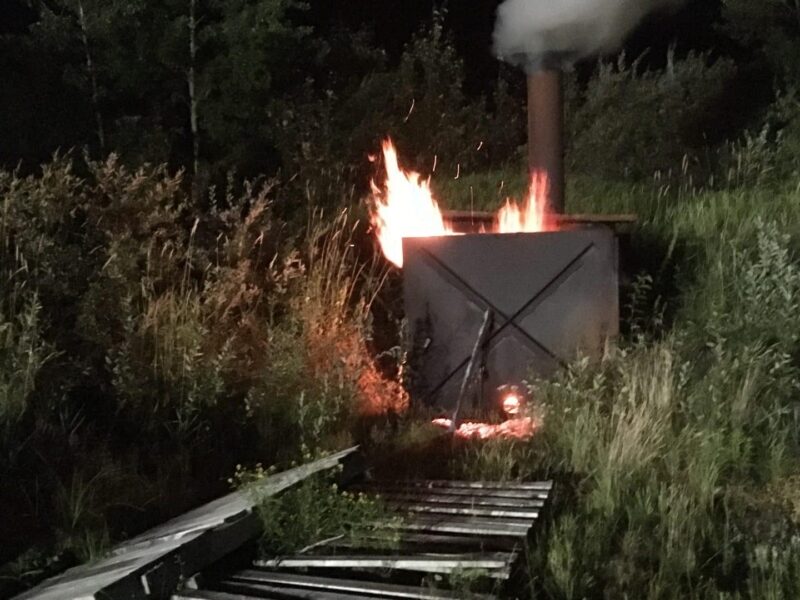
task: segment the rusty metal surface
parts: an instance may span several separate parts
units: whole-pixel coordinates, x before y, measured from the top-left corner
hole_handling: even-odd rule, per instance
[[[548,198],[553,212],[564,213],[564,161],[563,126],[564,116],[562,74],[559,69],[542,69],[529,74],[527,79],[528,97],[528,159],[530,172],[541,171],[546,173],[550,184]]]
[[[543,233],[469,235],[426,238],[408,238],[404,240],[404,297],[411,344],[411,391],[413,401],[451,411],[456,402],[460,383],[485,311],[491,309],[495,316],[492,330],[485,345],[482,377],[466,407],[491,403],[493,391],[503,384],[519,384],[532,372],[545,377],[573,358],[578,351],[595,356],[602,350],[607,338],[617,335],[619,324],[617,254],[616,239],[612,231],[604,228]]]

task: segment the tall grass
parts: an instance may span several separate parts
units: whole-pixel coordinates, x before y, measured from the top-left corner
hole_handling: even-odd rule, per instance
[[[264,462],[284,464],[351,443],[351,431],[359,414],[399,407],[406,400],[401,387],[378,371],[370,345],[370,307],[385,277],[384,264],[357,253],[363,229],[349,211],[313,215],[306,227],[293,228],[276,216],[274,182],[245,186],[240,194],[211,195],[208,210],[194,206],[179,176],[170,176],[162,166],[129,171],[113,157],[103,163],[75,163],[63,157],[44,167],[41,175],[23,178],[0,172],[0,368],[0,473],[8,484],[0,487],[0,562],[22,556],[45,567],[27,570],[23,564],[9,566],[9,572],[30,572],[26,583],[66,564],[99,556],[107,545],[225,491],[224,481],[237,463]],[[9,581],[0,569],[0,584]]]
[[[532,594],[548,598],[787,598],[798,596],[797,511],[789,497],[796,496],[798,465],[797,402],[800,397],[800,266],[796,252],[800,231],[800,197],[792,184],[710,190],[647,188],[595,188],[575,179],[571,188],[585,193],[570,198],[574,212],[637,212],[640,223],[632,238],[633,252],[646,257],[633,264],[652,267],[627,296],[631,336],[609,350],[599,363],[581,359],[553,381],[532,381],[530,390],[537,408],[544,412],[543,425],[530,444],[497,442],[469,450],[461,468],[464,475],[510,478],[554,477],[559,488],[543,544],[531,553]],[[664,273],[671,273],[670,293],[664,296]]]

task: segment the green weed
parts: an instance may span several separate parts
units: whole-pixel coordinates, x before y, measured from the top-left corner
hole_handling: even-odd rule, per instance
[[[264,496],[259,494],[256,483],[267,473],[263,472],[250,475],[237,474],[236,481],[247,482],[243,490],[255,495],[257,509],[263,528],[260,546],[263,556],[279,556],[309,551],[318,544],[328,541],[352,542],[377,547],[392,547],[398,539],[393,529],[400,522],[383,505],[379,498],[359,493],[352,493],[339,489],[334,478],[328,475],[314,476],[277,495]]]

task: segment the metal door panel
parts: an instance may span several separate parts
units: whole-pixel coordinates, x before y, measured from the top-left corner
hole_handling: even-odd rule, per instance
[[[404,240],[404,287],[406,311],[411,341],[412,396],[414,400],[447,408],[452,407],[486,310],[491,309],[494,318],[490,335],[484,347],[483,400],[489,399],[491,390],[504,383],[520,383],[530,370],[546,375],[572,358],[578,349],[591,354],[598,354],[607,338],[618,333],[618,306],[616,241],[612,231],[600,228],[562,232],[511,234],[482,234],[428,238],[409,238]]]

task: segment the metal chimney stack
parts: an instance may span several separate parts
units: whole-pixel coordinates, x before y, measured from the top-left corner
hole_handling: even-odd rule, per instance
[[[549,181],[549,199],[551,212],[563,214],[565,209],[564,196],[564,152],[563,133],[564,115],[562,70],[542,65],[530,72],[527,79],[528,99],[528,166],[529,174],[537,171],[546,173]]]

